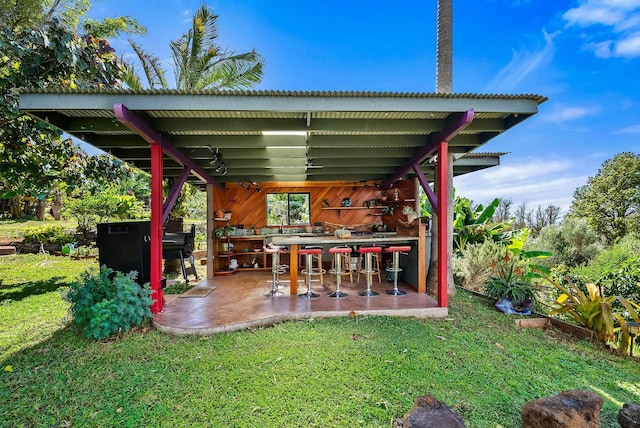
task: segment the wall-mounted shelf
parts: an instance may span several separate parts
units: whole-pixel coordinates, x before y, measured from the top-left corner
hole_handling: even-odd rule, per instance
[[[362,210],[375,209],[375,207],[371,207],[371,208],[363,206],[362,207],[358,206],[359,207],[324,207],[320,209],[325,210],[337,210],[338,212],[338,218],[342,217],[341,216],[341,211],[344,210]]]

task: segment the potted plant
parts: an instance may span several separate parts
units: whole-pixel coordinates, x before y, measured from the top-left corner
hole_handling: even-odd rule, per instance
[[[234,227],[227,225],[226,226],[219,228],[215,229],[214,233],[217,238],[222,238],[226,237],[231,236],[235,233],[235,227]]]
[[[252,224],[251,227],[254,231],[255,236],[256,235],[260,235],[261,233],[261,228],[257,226]]]
[[[418,213],[415,209],[408,205],[405,205],[402,210],[402,213],[407,216],[407,219],[408,223],[411,223],[418,218]]]
[[[514,237],[511,244],[506,248],[504,256],[492,264],[492,268],[497,271],[497,276],[493,276],[484,284],[484,294],[496,303],[496,307],[506,313],[511,314],[530,315],[533,306],[537,301],[537,288],[532,281],[540,275],[535,272],[537,265],[531,260],[537,258],[548,257],[551,253],[536,251],[521,251],[526,239],[526,233],[524,237]]]

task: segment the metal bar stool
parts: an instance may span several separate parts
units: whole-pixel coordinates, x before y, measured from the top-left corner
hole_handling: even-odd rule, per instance
[[[298,251],[298,254],[306,257],[306,269],[301,272],[306,273],[307,287],[307,292],[302,294],[297,295],[300,297],[309,299],[319,297],[319,295],[311,291],[311,286],[313,271],[312,267],[314,255],[321,257],[322,252],[322,248],[305,248]]]
[[[398,289],[398,276],[399,272],[403,271],[399,264],[399,256],[401,253],[406,255],[411,250],[411,246],[391,246],[387,248],[384,251],[393,254],[393,259],[392,266],[386,268],[386,272],[390,272],[393,274],[394,286],[393,290],[387,290],[386,294],[397,296],[403,296],[407,293]]]
[[[372,275],[377,275],[379,284],[381,282],[380,259],[378,253],[372,253],[372,271],[373,269]],[[362,271],[363,254],[361,253],[358,259],[358,274],[356,282],[359,283],[360,281],[360,274]]]
[[[365,274],[367,283],[367,289],[357,294],[361,296],[373,297],[378,295],[379,293],[371,290],[372,277],[375,270],[373,266],[373,254],[380,254],[383,248],[379,247],[360,247],[358,251],[359,251],[360,255],[365,257],[365,269],[361,269],[360,272]]]
[[[330,273],[334,273],[336,276],[336,290],[332,293],[328,294],[329,297],[340,298],[346,297],[349,295],[341,291],[340,292],[341,277],[344,275],[350,275],[352,280],[352,275],[351,270],[349,266],[349,257],[352,250],[350,247],[333,247],[329,249],[329,253],[334,254],[334,268],[330,270]],[[345,267],[346,271],[342,269],[342,264],[346,258],[347,264]]]
[[[300,272],[304,275],[307,274],[307,270],[311,270],[311,275],[318,275],[320,278],[320,284],[324,286],[324,275],[326,271],[322,266],[322,257],[321,253],[318,255],[314,255],[309,264],[308,259],[305,263],[305,268]],[[324,248],[320,246],[305,246],[304,250],[305,249],[318,249],[322,250]],[[313,264],[313,260],[317,260],[317,267],[314,268]],[[298,254],[301,254],[300,250]]]
[[[344,251],[339,253],[342,259],[341,268],[342,277],[343,276],[349,275],[351,281],[353,284],[353,272],[354,270],[351,266],[350,254],[353,250],[352,248],[346,245],[339,245],[333,248],[340,248],[344,249],[347,248],[351,251],[348,252]],[[336,263],[337,257],[334,256],[331,267],[329,271],[330,274],[336,274],[335,270],[336,268]]]
[[[279,288],[282,288],[280,283],[279,276],[281,274],[285,274],[287,265],[280,265],[280,254],[283,250],[283,247],[273,246],[266,247],[262,247],[266,253],[271,254],[272,258],[272,286],[271,290],[263,294],[267,297],[275,297],[284,295],[284,292],[280,291]]]
[[[281,255],[288,252],[288,246],[279,246],[270,242],[267,245],[268,248],[274,249],[278,249],[277,260],[278,269],[281,274],[285,273],[288,268],[289,270],[289,265],[281,263]],[[290,282],[287,280],[282,280],[284,281],[279,281],[278,286],[279,289],[286,289],[289,287],[286,285],[282,282]]]

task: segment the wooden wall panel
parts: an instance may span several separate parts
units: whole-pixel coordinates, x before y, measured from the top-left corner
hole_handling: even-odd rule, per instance
[[[395,219],[407,220],[401,212],[404,205],[415,205],[415,202],[402,202],[406,199],[416,199],[416,180],[405,180],[396,182],[395,188],[399,190],[399,202],[394,202],[394,189],[382,191],[371,184],[366,189],[362,183],[358,183],[354,191],[354,183],[296,183],[292,186],[285,183],[266,183],[260,185],[261,192],[234,184],[227,184],[224,192],[217,191],[214,196],[214,212],[219,209],[225,209],[232,212],[231,225],[243,224],[245,228],[249,228],[253,225],[260,227],[266,227],[266,193],[302,193],[309,192],[311,196],[311,224],[326,222],[341,224],[383,223],[393,230],[395,223]],[[341,206],[341,201],[345,198],[351,198],[353,207],[364,207],[367,200],[374,199],[380,200],[383,195],[387,196],[387,204],[395,204],[397,208],[392,215],[379,215],[382,210],[359,209],[355,210],[329,210],[323,209],[323,200],[327,200],[330,206],[335,208]]]

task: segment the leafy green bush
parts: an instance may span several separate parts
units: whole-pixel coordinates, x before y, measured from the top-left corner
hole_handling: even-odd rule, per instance
[[[60,225],[47,225],[45,226],[28,227],[24,233],[25,242],[30,243],[57,244],[63,244],[76,241],[73,234],[69,233]]]
[[[140,326],[145,319],[151,318],[150,306],[152,302],[150,288],[148,284],[141,286],[136,283],[137,272],[133,271],[127,274],[116,272],[106,266],[102,266],[99,274],[84,271],[79,281],[72,283],[65,299],[71,303],[71,310],[73,317],[73,322],[81,327],[83,333],[86,337],[101,340],[119,332],[125,332],[133,326]]]
[[[544,227],[535,239],[528,243],[527,247],[538,250],[548,251],[554,254],[540,263],[549,267],[561,264],[566,265],[570,267],[585,264],[598,255],[602,249],[602,245],[596,233],[588,225],[586,218],[574,217],[566,217],[560,225],[552,225]]]
[[[631,234],[626,236],[616,244],[604,250],[586,266],[579,266],[569,270],[572,278],[581,278],[583,282],[592,282],[601,285],[607,295],[617,295],[640,302],[640,237]]]
[[[76,219],[78,223],[78,232],[83,234],[85,237],[96,228],[97,223],[101,222],[105,222],[115,218],[120,219],[132,219],[143,218],[144,212],[142,202],[137,200],[134,195],[121,195],[115,194],[113,189],[107,189],[95,195],[84,195],[80,197],[66,200],[64,210],[65,216],[71,217]]]

